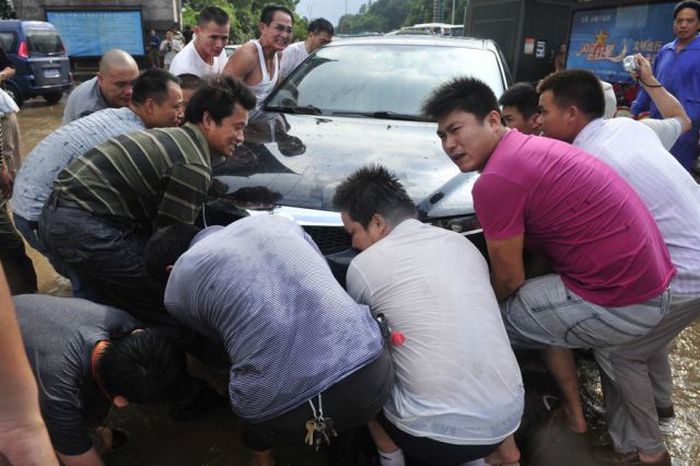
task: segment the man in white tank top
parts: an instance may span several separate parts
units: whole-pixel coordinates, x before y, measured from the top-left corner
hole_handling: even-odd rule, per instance
[[[286,48],[292,36],[293,15],[289,9],[281,6],[269,5],[262,9],[259,27],[261,37],[257,40],[252,40],[240,47],[230,58],[223,73],[236,77],[244,81],[254,92],[258,101],[258,108],[274,88],[278,80],[279,68],[279,61],[278,54]]]

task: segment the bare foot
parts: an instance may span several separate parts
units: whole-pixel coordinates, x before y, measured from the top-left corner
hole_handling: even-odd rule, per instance
[[[587,432],[587,427],[585,418],[581,409],[576,410],[575,414],[572,414],[572,411],[564,407],[563,410],[566,417],[567,427],[573,432],[582,434]],[[580,408],[580,405],[577,407]]]
[[[640,452],[638,454],[640,462],[644,463],[663,464],[662,461],[668,454],[666,450],[665,450],[655,454],[644,454]],[[670,465],[670,459],[669,462]]]
[[[514,440],[513,435],[508,436],[496,450],[485,458],[485,463],[492,465],[505,465],[518,463],[520,459],[520,452]]]

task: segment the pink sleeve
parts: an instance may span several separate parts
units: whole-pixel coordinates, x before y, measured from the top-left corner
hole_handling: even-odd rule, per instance
[[[498,240],[511,238],[524,233],[524,213],[527,194],[527,190],[518,184],[497,174],[482,174],[473,188],[473,196],[476,213],[480,223],[484,231],[484,235],[487,240]]]

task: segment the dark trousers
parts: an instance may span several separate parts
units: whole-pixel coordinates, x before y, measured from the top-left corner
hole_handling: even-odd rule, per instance
[[[399,429],[381,414],[377,419],[389,436],[404,452],[407,457],[416,459],[425,465],[436,466],[457,466],[462,463],[485,457],[497,449],[501,442],[491,445],[457,445],[441,442],[425,437],[419,437],[413,436]]]
[[[336,383],[321,393],[324,416],[332,418],[334,427],[338,434],[363,426],[376,417],[389,395],[394,382],[394,369],[389,350],[385,347],[379,357],[375,360]],[[313,418],[313,413],[307,400],[302,405],[273,419],[259,423],[248,423],[244,424],[243,443],[249,448],[256,451],[265,451],[279,444],[301,444],[306,434],[306,422]],[[314,406],[318,409],[318,397],[313,397]]]
[[[44,207],[39,222],[39,234],[50,252],[79,277],[81,283],[96,301],[123,309],[148,324],[172,324],[176,320],[165,311],[163,303],[163,286],[151,279],[145,270],[144,250],[151,233],[129,219],[97,216],[69,202],[57,201],[53,195]]]
[[[23,241],[16,230],[10,219],[6,201],[0,193],[0,257],[11,292],[13,294],[35,293],[37,290],[37,279],[33,264],[27,255]]]

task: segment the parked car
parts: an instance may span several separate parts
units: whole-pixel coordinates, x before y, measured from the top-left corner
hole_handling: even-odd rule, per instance
[[[72,82],[69,59],[62,41],[54,26],[47,22],[37,21],[7,20],[0,20],[0,45],[14,65],[16,70],[15,75],[3,83],[5,89],[20,106],[27,99],[32,97],[41,96],[49,103],[57,102],[62,96],[64,92],[70,89]]]
[[[227,197],[211,204],[208,212],[243,209],[252,214],[270,210],[294,219],[304,227],[325,255],[342,284],[346,265],[353,256],[350,239],[343,229],[339,214],[331,203],[335,188],[349,174],[365,164],[379,163],[396,173],[419,208],[421,220],[463,233],[478,244],[484,241],[474,213],[471,191],[477,173],[461,173],[444,153],[436,133],[437,123],[427,121],[421,114],[422,103],[437,86],[456,76],[473,75],[487,82],[498,97],[509,85],[509,74],[497,46],[489,40],[394,35],[344,39],[321,48],[301,63],[266,100],[259,113],[251,117],[244,144],[238,147],[234,156],[215,169],[215,176],[226,185]]]
[[[225,45],[224,49],[227,57],[229,57],[242,45],[238,44],[227,44],[229,45]]]

